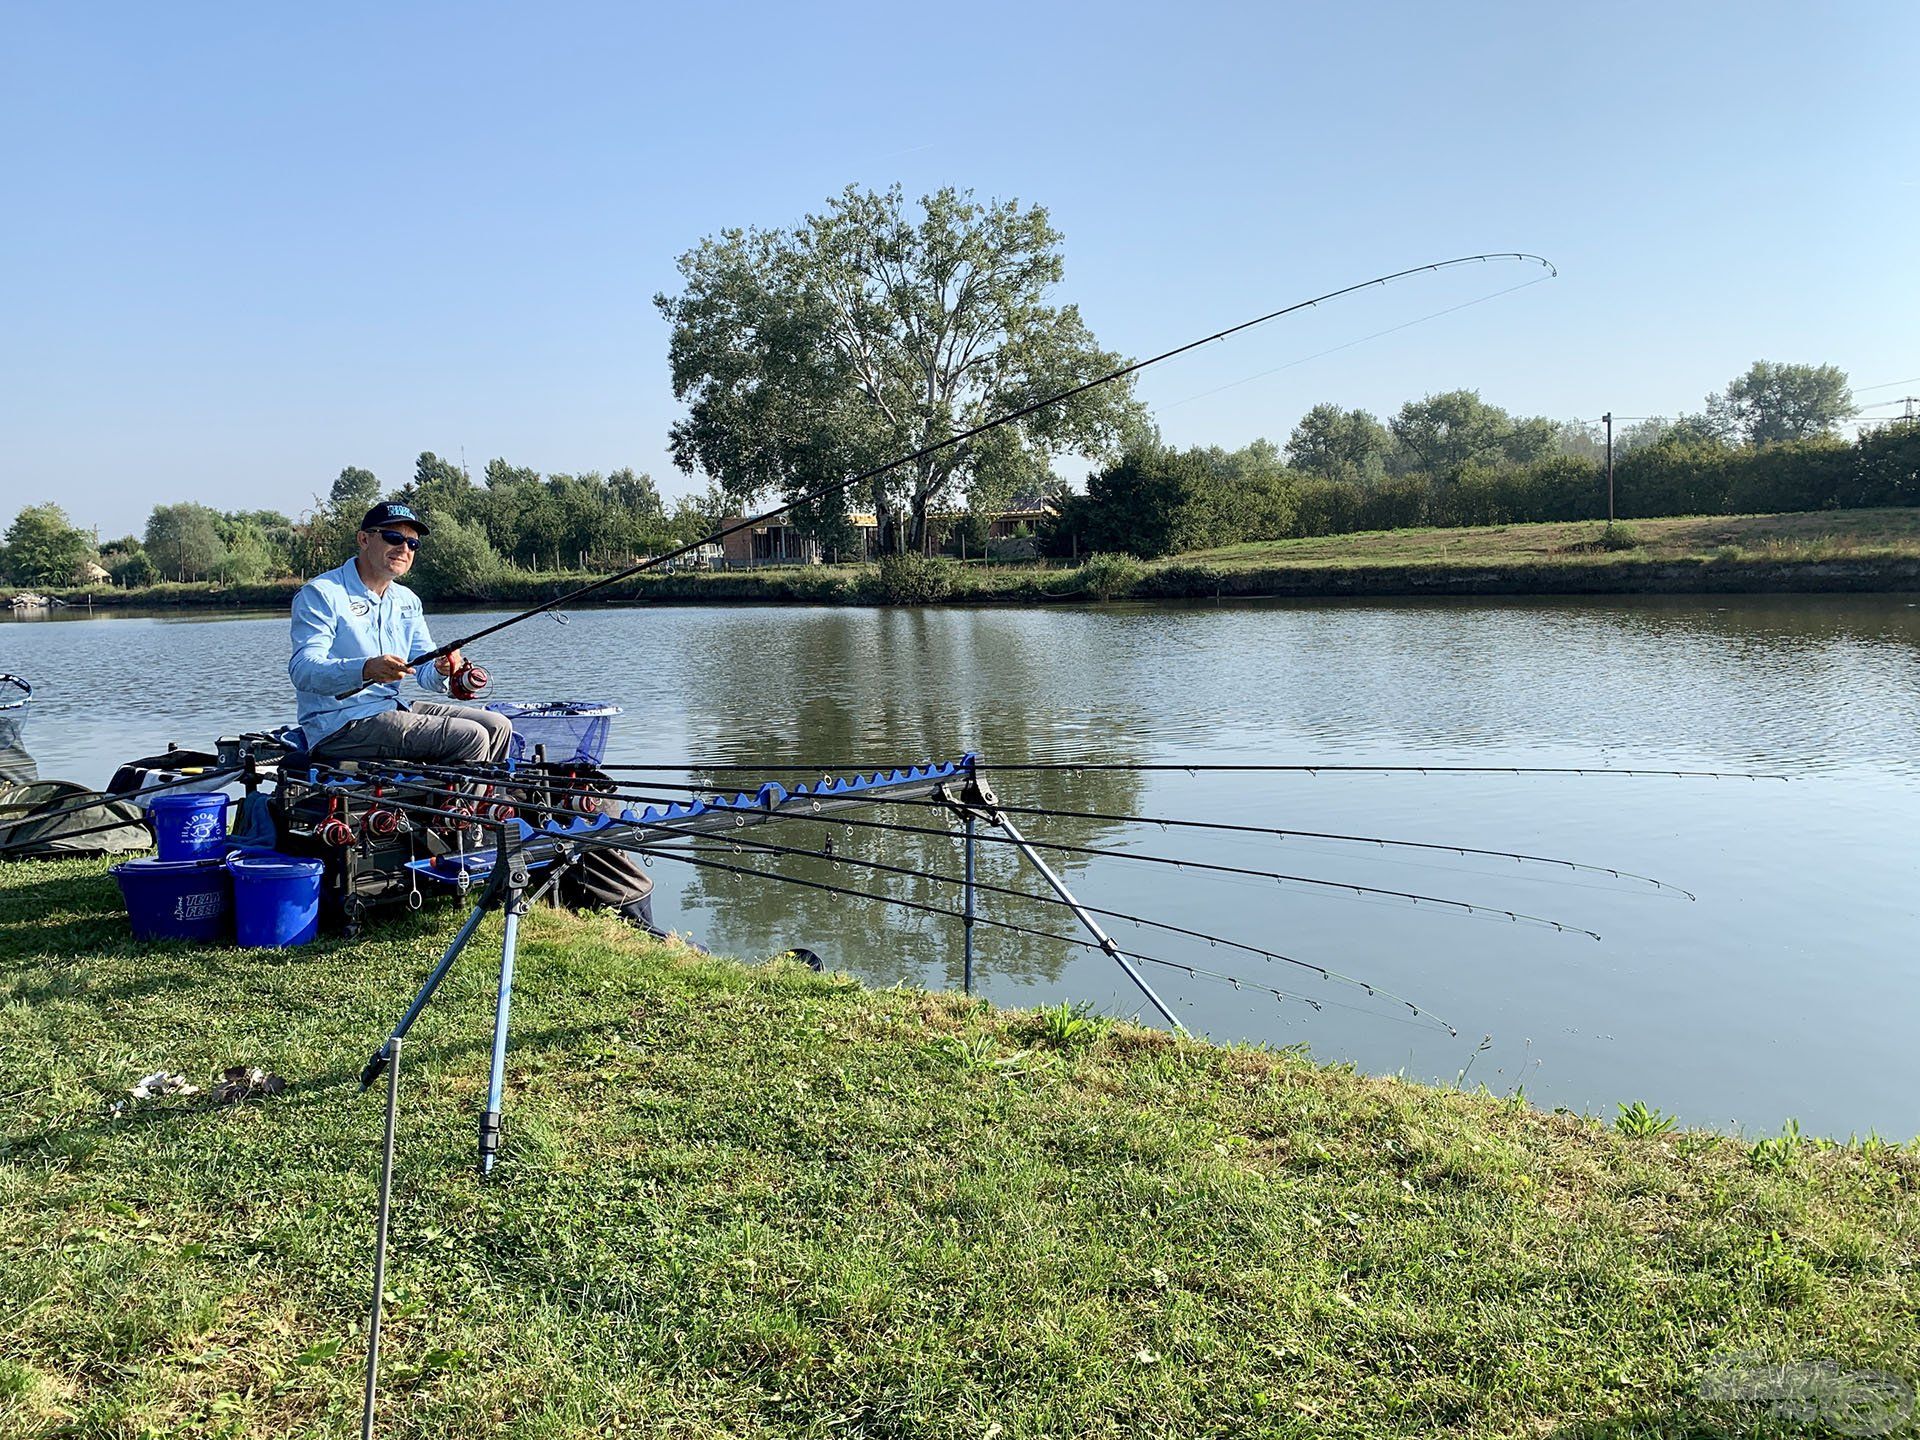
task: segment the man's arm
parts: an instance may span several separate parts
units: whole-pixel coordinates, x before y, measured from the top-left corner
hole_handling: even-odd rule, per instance
[[[338,623],[338,616],[313,587],[307,586],[297,593],[293,601],[291,631],[292,648],[287,673],[296,690],[315,694],[334,695],[359,683],[366,662],[364,657],[335,658],[330,655]]]
[[[424,609],[417,609],[414,614],[408,637],[408,656],[429,654],[435,647],[424,618]],[[437,668],[441,662],[427,661],[415,667],[416,679],[421,688],[445,695],[449,690],[448,675]]]

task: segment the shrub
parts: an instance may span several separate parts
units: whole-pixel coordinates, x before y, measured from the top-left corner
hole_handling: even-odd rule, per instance
[[[126,588],[149,585],[158,578],[156,569],[143,549],[116,556],[107,566],[113,584]]]
[[[879,599],[885,604],[904,605],[936,603],[949,597],[953,588],[951,563],[942,560],[910,554],[896,554],[883,557],[879,565],[878,582]]]
[[[1129,555],[1100,553],[1091,556],[1072,574],[1070,588],[1085,590],[1103,602],[1132,590],[1145,576],[1144,566]]]
[[[1300,480],[1294,491],[1295,513],[1291,533],[1296,536],[1306,537],[1350,532],[1355,528],[1360,508],[1359,486],[1349,482],[1312,478]]]

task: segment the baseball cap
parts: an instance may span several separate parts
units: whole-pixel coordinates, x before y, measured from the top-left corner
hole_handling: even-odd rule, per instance
[[[371,531],[396,523],[406,523],[415,527],[423,536],[429,533],[429,527],[413,508],[401,502],[382,502],[367,512],[358,529],[365,531]]]

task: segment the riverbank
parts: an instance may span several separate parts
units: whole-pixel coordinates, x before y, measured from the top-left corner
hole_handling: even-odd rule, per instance
[[[1793,1363],[1797,1376],[1920,1375],[1920,1155],[1908,1148],[1637,1133],[1495,1097],[1357,1076],[1289,1052],[1236,1050],[907,990],[872,991],[789,965],[750,967],[643,942],[614,921],[535,912],[522,933],[503,1169],[484,1185],[471,1172],[494,988],[483,954],[455,972],[407,1051],[380,1434],[1149,1435],[1629,1434],[1761,1421],[1785,1381],[1742,1355]],[[445,906],[359,938],[280,955],[131,944],[103,863],[0,866],[0,1041],[9,1111],[0,1145],[0,1304],[10,1341],[0,1360],[0,1433],[354,1434],[377,1161],[379,1099],[357,1095],[357,1073],[458,921]],[[286,1093],[222,1108],[195,1097],[121,1103],[139,1076],[164,1067],[199,1083],[237,1063],[285,1075]]]
[[[1346,596],[1814,593],[1898,593],[1920,590],[1920,509],[1901,508],[1750,516],[1679,517],[1627,522],[1613,528],[1590,522],[1386,531],[1255,543],[1148,562],[1107,555],[1081,563],[994,565],[943,560],[907,562],[904,566],[811,566],[751,571],[646,573],[607,588],[593,603],[1032,604],[1084,601]],[[71,605],[111,609],[285,609],[299,581],[286,580],[230,587],[171,584],[124,590],[96,587],[53,592]],[[537,574],[510,573],[494,578],[478,592],[440,601],[518,607],[539,602],[598,577],[586,572]]]

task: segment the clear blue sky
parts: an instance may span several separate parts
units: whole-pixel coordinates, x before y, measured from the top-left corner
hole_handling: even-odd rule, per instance
[[[1104,344],[1138,356],[1371,273],[1469,251],[1521,248],[1550,256],[1561,278],[1212,394],[1202,393],[1531,277],[1516,270],[1421,280],[1257,332],[1144,376],[1140,392],[1180,444],[1279,439],[1321,398],[1389,413],[1408,397],[1464,385],[1509,408],[1563,418],[1689,409],[1757,357],[1837,363],[1861,386],[1920,376],[1920,111],[1914,100],[1920,9],[1912,4],[1298,5],[661,6],[1,4],[0,50],[0,525],[23,503],[53,498],[105,537],[140,527],[153,503],[182,499],[297,512],[348,463],[401,483],[419,450],[561,470],[645,468],[672,494],[691,485],[667,461],[666,332],[650,297],[675,283],[675,256],[717,228],[790,223],[849,182],[922,191],[947,183],[1047,206],[1066,237],[1066,284]]]

